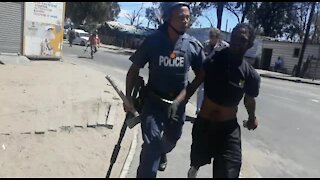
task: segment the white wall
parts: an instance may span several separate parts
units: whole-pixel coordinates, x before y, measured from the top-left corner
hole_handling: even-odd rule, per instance
[[[300,54],[301,52],[302,44],[298,43],[278,42],[272,41],[268,41],[264,40],[263,43],[262,48],[266,48],[273,49],[272,54],[272,56],[270,66],[274,66],[275,61],[277,60],[278,56],[282,57],[284,61],[284,67],[288,69],[287,70],[289,74],[291,73],[295,65],[298,64],[299,57],[293,57],[295,47],[296,48],[300,48]],[[320,46],[318,45],[307,45],[304,53],[304,57],[302,63],[306,61],[307,57],[312,55],[317,58],[319,58],[319,50]]]

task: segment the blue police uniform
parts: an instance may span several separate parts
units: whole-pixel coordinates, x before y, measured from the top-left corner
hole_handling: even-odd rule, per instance
[[[159,28],[156,32],[146,38],[140,47],[129,59],[137,66],[141,68],[145,66],[145,64],[149,63],[149,77],[147,85],[148,91],[164,99],[170,100],[174,100],[178,95],[188,84],[188,72],[191,66],[193,71],[200,71],[205,57],[201,44],[194,38],[187,34],[181,35],[175,44],[171,42],[167,33],[167,28],[164,26]],[[151,97],[149,92],[147,96],[141,114],[141,122],[142,134],[144,142],[142,148],[139,167],[137,171],[137,177],[156,177],[161,154],[170,152],[175,146],[182,133],[182,129],[185,119],[185,104],[181,103],[177,109],[178,122],[174,122],[167,117],[167,109],[155,99]]]

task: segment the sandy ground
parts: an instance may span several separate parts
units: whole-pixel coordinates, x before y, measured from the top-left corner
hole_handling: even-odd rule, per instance
[[[0,170],[0,177],[105,177],[107,171],[114,146],[117,142],[125,115],[120,104],[117,109],[116,118],[113,129],[109,129],[103,126],[87,127],[88,123],[97,124],[99,105],[103,102],[111,104],[119,104],[120,100],[111,86],[107,84],[103,74],[81,66],[68,63],[50,61],[39,61],[24,65],[0,65]],[[133,130],[127,131],[122,144],[122,148],[112,172],[111,177],[118,177],[131,144],[133,134]],[[43,134],[35,134],[38,130]]]
[[[109,164],[111,152],[110,151],[114,145],[114,141],[110,141],[110,138],[113,138],[109,130],[102,128],[83,128],[85,129],[78,128],[70,130],[64,130],[58,133],[53,132],[47,133],[44,135],[24,134],[5,136],[0,136],[1,149],[0,152],[0,169],[1,167],[0,177],[105,177]],[[125,153],[122,151],[128,151],[129,146],[124,146],[118,158],[118,162],[123,162],[125,159]],[[114,168],[119,170],[122,165],[118,163]],[[113,177],[119,177],[119,172],[112,174]],[[129,144],[128,139],[125,139],[123,144]]]

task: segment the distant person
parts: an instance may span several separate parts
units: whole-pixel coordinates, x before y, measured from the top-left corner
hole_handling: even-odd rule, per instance
[[[89,37],[90,46],[91,50],[91,58],[93,59],[94,52],[95,54],[97,51],[97,47],[100,48],[100,40],[97,34],[97,31],[92,32],[94,33]]]
[[[207,59],[211,59],[212,57],[216,52],[221,50],[227,47],[229,47],[229,44],[226,42],[220,39],[220,30],[216,28],[212,28],[209,33],[209,40],[207,40],[204,44],[204,51]],[[198,91],[197,92],[197,105],[196,113],[197,115],[200,110],[201,106],[203,102],[204,94],[204,87],[203,82],[199,87]]]
[[[70,47],[72,47],[72,43],[75,38],[75,32],[73,28],[72,28],[67,32],[69,33],[68,38],[69,43]]]
[[[303,63],[302,70],[300,77],[302,78],[306,75],[305,74],[307,71],[311,62],[312,57],[308,56],[307,60],[305,60],[307,61]]]
[[[282,58],[281,59],[280,55],[275,63],[275,67],[274,65],[275,72],[279,72],[277,71],[283,69],[284,62]]]

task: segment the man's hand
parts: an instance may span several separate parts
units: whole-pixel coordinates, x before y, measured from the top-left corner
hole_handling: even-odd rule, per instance
[[[176,115],[178,108],[179,104],[180,104],[179,102],[175,100],[176,101],[172,101],[174,102],[169,106],[168,111],[168,118],[173,120],[177,122],[178,122],[178,116]]]
[[[256,117],[252,118],[250,118],[246,121],[244,123],[244,127],[245,127],[249,130],[255,130],[258,126],[258,122]]]

